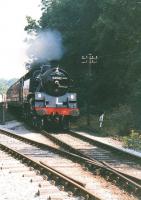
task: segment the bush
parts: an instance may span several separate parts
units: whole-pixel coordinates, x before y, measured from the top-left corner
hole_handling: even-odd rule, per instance
[[[112,113],[109,116],[109,120],[110,124],[109,125],[110,129],[115,129],[115,134],[118,135],[122,136],[123,135],[127,135],[133,127],[133,117],[130,107],[127,105],[120,105],[118,108],[114,109]]]
[[[137,132],[136,132],[133,130],[132,130],[129,136],[127,136],[123,137],[124,147],[133,149],[137,150],[141,150],[141,134]]]
[[[120,105],[119,107],[115,109],[111,112],[105,112],[103,124],[102,128],[99,127],[99,116],[101,115],[94,115],[94,114],[90,116],[91,122],[89,127],[87,127],[86,120],[86,115],[83,114],[83,116],[81,115],[79,120],[77,122],[77,127],[80,128],[84,129],[85,128],[95,130],[95,133],[101,136],[117,136],[117,135],[121,136],[129,134],[130,130],[133,129],[133,119],[131,110],[129,106],[125,105]]]

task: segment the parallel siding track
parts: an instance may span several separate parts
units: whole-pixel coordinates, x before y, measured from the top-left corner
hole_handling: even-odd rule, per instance
[[[141,158],[137,156],[124,151],[106,144],[100,142],[92,139],[92,138],[76,133],[72,131],[64,133],[49,133],[45,131],[41,132],[57,144],[59,144],[62,148],[75,153],[79,155],[83,156],[97,163],[116,171],[121,174],[134,181],[141,185]]]

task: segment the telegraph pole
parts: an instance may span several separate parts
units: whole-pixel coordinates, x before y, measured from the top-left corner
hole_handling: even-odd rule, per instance
[[[86,108],[87,112],[87,126],[91,125],[90,124],[90,94],[91,96],[90,91],[92,76],[92,64],[98,63],[97,62],[98,57],[93,55],[92,53],[87,54],[89,55],[83,56],[82,57],[82,64],[87,64],[88,66],[88,83],[89,87],[88,94],[87,92],[88,98],[86,104],[87,110]]]

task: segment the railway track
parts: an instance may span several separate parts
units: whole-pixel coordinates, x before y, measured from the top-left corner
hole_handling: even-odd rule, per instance
[[[49,133],[45,131],[43,131],[44,136],[45,135],[57,144],[61,146],[62,148],[80,155],[99,163],[112,169],[112,170],[116,170],[117,172],[138,183],[141,185],[141,158],[137,156],[124,151],[106,144],[102,143],[98,141],[94,140],[90,137],[76,133],[72,131],[65,133]]]
[[[75,187],[70,186],[72,194],[75,195],[81,194],[80,199],[120,199],[138,199],[141,193],[141,185],[137,184],[123,176],[117,173],[117,174],[111,170],[103,167],[103,166],[94,163],[90,160],[78,155],[71,154],[64,151],[61,151],[56,148],[51,147],[44,144],[38,143],[22,137],[5,131],[1,131],[0,136],[0,140],[1,146],[5,145],[17,152],[17,151],[25,156],[27,160],[27,155],[31,159],[35,161],[43,167],[40,168],[47,167],[51,169],[49,170],[54,170],[58,174],[64,175],[66,179],[72,180],[69,182],[75,182]],[[64,189],[70,185],[66,180],[63,187]],[[127,194],[125,191],[126,189],[132,193],[132,195]],[[119,185],[122,189],[121,189],[113,184]],[[55,178],[55,183],[57,182],[58,178]],[[88,166],[89,170],[86,170],[86,166]],[[45,170],[41,170],[42,173]],[[83,166],[85,162],[85,167]]]
[[[26,144],[30,142],[26,140],[23,142],[18,140],[10,137],[10,141],[7,136],[5,138],[0,135],[0,143],[1,141],[0,147],[1,151],[2,151],[6,152],[23,163],[30,167],[30,169],[35,170],[37,174],[41,174],[44,180],[48,180],[53,186],[57,185],[56,190],[52,190],[48,199],[56,199],[60,200],[67,199],[77,199],[75,200],[84,199],[94,199],[99,200],[101,199],[97,197],[88,191],[84,188],[82,183],[78,182],[67,176],[62,173],[60,173],[56,170],[55,170],[47,164],[45,164],[45,160],[43,163],[43,159],[41,162],[41,157],[44,157],[45,155],[43,151],[46,151],[40,149],[34,145],[28,144]],[[47,186],[47,188],[43,188],[41,182],[39,186],[40,187],[42,187],[36,192],[35,196],[42,196],[43,193],[46,193],[46,197],[45,200],[47,198],[47,194],[49,190]],[[53,152],[49,152],[46,152],[46,155],[50,153],[50,155],[48,155],[48,160],[50,156],[53,156]],[[23,177],[29,176],[28,174],[23,172]],[[1,171],[4,167],[4,165],[1,165]],[[29,181],[33,182],[33,178]],[[40,160],[37,159],[38,156],[38,159],[40,155]],[[33,148],[32,149],[30,148],[29,150],[29,146]],[[3,144],[7,142],[7,145]]]
[[[37,163],[23,156],[17,152],[3,145],[0,145],[0,180],[1,184],[0,191],[0,195],[1,199],[5,199],[9,200],[13,199],[20,200],[34,199],[38,200],[57,199],[77,200],[78,198],[79,197],[72,196],[71,193],[66,192],[60,189],[54,185],[53,180],[51,183],[51,180],[47,179],[47,175],[40,175],[39,172],[38,167],[40,167]],[[44,169],[44,173],[45,171],[47,169]]]

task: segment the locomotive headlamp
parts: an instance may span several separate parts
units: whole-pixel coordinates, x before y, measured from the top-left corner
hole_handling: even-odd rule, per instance
[[[38,98],[41,98],[43,96],[41,95],[43,94],[39,93],[37,94]]]
[[[70,97],[71,100],[76,100],[76,95],[75,94],[71,94]]]
[[[35,95],[35,99],[38,100],[44,100],[44,94],[40,92],[36,92]]]

